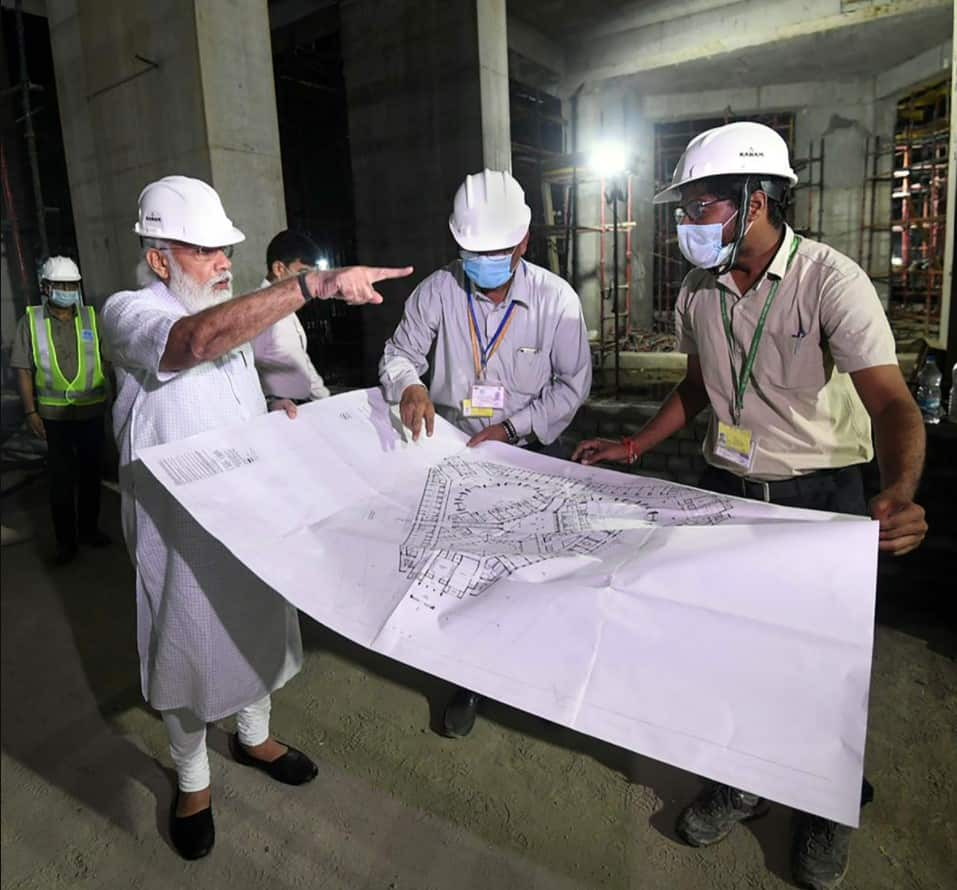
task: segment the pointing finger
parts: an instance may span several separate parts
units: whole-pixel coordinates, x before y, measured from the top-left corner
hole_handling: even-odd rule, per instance
[[[404,267],[369,267],[369,277],[372,282],[389,279],[402,278],[411,275],[414,270],[414,266],[408,266]]]

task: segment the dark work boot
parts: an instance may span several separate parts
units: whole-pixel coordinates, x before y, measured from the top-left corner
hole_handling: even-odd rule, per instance
[[[809,890],[831,890],[840,884],[848,869],[850,837],[853,831],[850,827],[816,816],[802,814],[799,828],[795,840],[792,857],[792,871],[796,884]]]
[[[478,695],[465,689],[459,689],[447,706],[444,715],[444,727],[446,735],[450,737],[464,737],[468,735],[474,726],[479,699]]]
[[[677,834],[691,846],[700,847],[712,845],[724,839],[738,823],[765,815],[768,809],[767,803],[757,796],[722,784],[710,783],[698,797],[680,816],[676,828]]]

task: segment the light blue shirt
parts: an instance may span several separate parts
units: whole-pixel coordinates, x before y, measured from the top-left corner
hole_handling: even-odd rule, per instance
[[[482,338],[487,345],[498,329],[510,305],[514,305],[510,322],[486,369],[485,382],[503,384],[505,394],[504,409],[496,409],[491,419],[464,416],[462,401],[471,397],[471,387],[477,380],[470,333],[468,301],[460,259],[422,280],[407,300],[401,322],[385,347],[378,371],[387,401],[397,403],[408,386],[422,383],[421,377],[428,368],[428,354],[434,343],[435,352],[429,391],[437,412],[470,436],[490,425],[510,419],[521,439],[533,434],[544,444],[552,443],[569,424],[590,391],[592,368],[587,333],[579,298],[568,283],[546,269],[524,261],[519,264],[506,300],[497,305],[472,287],[473,304]]]

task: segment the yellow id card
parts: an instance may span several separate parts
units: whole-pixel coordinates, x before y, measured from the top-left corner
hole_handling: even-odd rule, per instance
[[[464,399],[462,403],[462,409],[464,417],[476,417],[491,418],[494,413],[494,409],[490,407],[483,407],[473,406],[472,400],[468,399]]]
[[[731,462],[747,470],[751,468],[753,458],[754,442],[751,430],[724,423],[719,421],[716,441],[714,449],[715,455]]]

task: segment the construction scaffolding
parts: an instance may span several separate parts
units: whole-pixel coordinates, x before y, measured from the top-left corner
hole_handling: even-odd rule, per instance
[[[609,357],[618,365],[621,350],[627,349],[632,337],[632,265],[635,222],[632,218],[633,176],[624,174],[616,185],[622,190],[618,204],[618,219],[614,218],[614,208],[607,198],[616,184],[597,176],[588,169],[581,155],[567,154],[551,158],[541,166],[542,201],[546,218],[554,221],[541,227],[540,232],[546,242],[549,267],[579,288],[572,260],[577,253],[579,238],[598,236],[596,272],[599,296],[598,336],[591,343],[598,368],[605,368]],[[600,207],[598,225],[578,225],[574,205],[575,197],[582,186],[597,187]],[[616,231],[618,243],[617,279],[614,256]],[[618,307],[615,311],[616,291]]]
[[[879,136],[868,136],[865,143],[865,178],[861,193],[861,225],[858,244],[858,262],[878,289],[886,306],[888,298],[890,276],[887,263],[890,241],[890,225],[878,222],[888,218],[890,211],[890,184],[894,181],[893,164],[894,145],[893,140],[883,139]]]
[[[817,154],[814,153],[814,141],[809,143],[807,157],[795,158],[792,167],[801,180],[791,188],[792,194],[795,198],[802,193],[806,194],[806,208],[800,220],[795,212],[791,227],[800,235],[820,241],[823,237],[825,139],[821,136],[817,148]]]
[[[562,115],[558,99],[514,80],[510,84],[510,104],[512,115],[512,150],[513,170],[525,188],[532,215],[529,257],[569,281],[578,292],[585,276],[579,275],[579,259],[586,244],[594,245],[596,260],[594,274],[598,292],[598,325],[591,344],[596,369],[619,368],[621,354],[635,338],[632,321],[632,266],[635,223],[632,217],[633,179],[628,173],[608,183],[589,168],[584,153],[567,151],[569,123]],[[599,194],[597,224],[579,225],[578,202],[581,187]],[[615,204],[606,199],[617,186],[619,198]],[[620,370],[614,376],[620,382]],[[615,257],[617,247],[617,278]]]
[[[947,187],[950,126],[950,82],[945,80],[913,92],[898,103],[893,148],[893,166],[890,182],[890,214],[889,291],[888,314],[897,339],[902,341],[922,337],[932,342],[939,341],[942,303],[943,262],[947,220]]]
[[[0,198],[4,255],[9,264],[9,282],[14,312],[18,317],[38,298],[36,273],[41,263],[51,254],[78,255],[56,91],[55,78],[47,17],[25,13],[23,3],[5,3],[2,13],[3,29],[6,39],[0,66]]]

